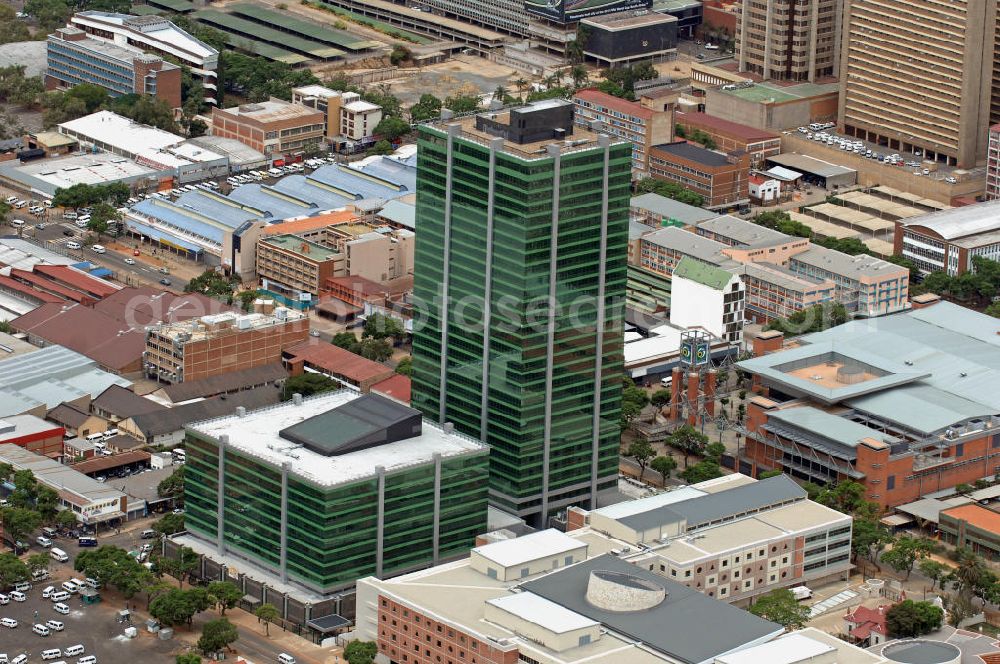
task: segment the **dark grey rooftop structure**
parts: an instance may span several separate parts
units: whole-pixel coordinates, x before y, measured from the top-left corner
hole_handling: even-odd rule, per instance
[[[643,531],[658,527],[665,523],[685,521],[689,530],[744,517],[761,511],[807,499],[807,492],[785,474],[742,485],[723,491],[693,498],[621,518],[620,523],[634,530]]]
[[[422,416],[418,411],[376,394],[367,394],[328,411],[312,417],[279,432],[280,437],[303,446],[319,454],[329,456],[346,454],[420,436],[422,429]]]
[[[573,114],[574,104],[565,100],[554,99],[534,102],[526,106],[512,109],[507,115],[485,113],[476,117],[476,129],[495,136],[502,137],[511,142],[521,144],[531,143],[548,139],[561,140],[573,134]]]
[[[614,631],[687,664],[711,663],[718,656],[765,642],[782,633],[782,627],[622,560],[610,553],[559,570],[522,585],[522,590],[535,594],[604,625]],[[644,588],[662,588],[666,596],[654,606],[636,611],[612,611],[599,608],[590,602],[586,596],[593,571],[605,580],[617,578],[632,578]]]
[[[691,161],[707,166],[718,167],[726,165],[730,163],[729,158],[724,154],[717,152],[683,141],[661,144],[653,147],[653,149],[673,155]]]

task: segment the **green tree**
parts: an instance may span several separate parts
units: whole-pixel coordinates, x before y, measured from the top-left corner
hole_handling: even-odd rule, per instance
[[[285,380],[283,387],[282,399],[287,401],[296,393],[300,394],[305,397],[320,393],[338,390],[342,387],[338,382],[322,374],[310,373],[305,373],[297,376],[292,376]]]
[[[726,450],[725,445],[718,442],[713,442],[705,446],[705,458],[715,461],[718,463],[721,462],[721,457],[725,454]]]
[[[650,397],[650,403],[656,407],[661,408],[669,404],[671,400],[671,391],[666,389],[662,389],[654,392]]]
[[[5,5],[0,5],[0,44],[5,44],[17,42],[26,41],[31,38],[27,25],[22,21],[17,19],[15,11],[12,7]]]
[[[11,540],[15,540],[19,541],[24,539],[41,525],[42,521],[41,514],[33,509],[22,507],[11,507],[1,511],[4,530]]]
[[[929,578],[932,582],[932,590],[936,587],[939,582],[945,577],[950,569],[948,566],[931,558],[925,558],[917,564],[920,573]]]
[[[375,155],[388,155],[393,153],[394,149],[392,143],[385,139],[381,139],[376,142],[373,147],[369,148],[366,154],[370,156]]]
[[[443,104],[439,98],[427,93],[422,94],[417,103],[410,108],[410,115],[411,121],[415,123],[422,122],[438,118]]]
[[[153,600],[150,604],[149,613],[162,624],[169,626],[176,626],[187,624],[196,612],[188,594],[181,589],[173,588]]]
[[[143,590],[152,580],[152,574],[124,549],[114,546],[104,545],[95,549],[89,549],[78,553],[74,561],[74,569],[107,585],[115,587],[126,599],[130,599]]]
[[[716,478],[721,477],[723,473],[719,465],[716,461],[709,459],[705,459],[694,465],[686,468],[680,473],[680,477],[690,484],[694,484]]]
[[[413,375],[413,365],[411,356],[406,356],[399,361],[396,366],[395,371],[398,374],[410,377]]]
[[[704,198],[695,192],[689,190],[674,182],[667,181],[654,178],[645,178],[639,182],[636,188],[638,193],[654,193],[696,207],[701,207],[704,203]]]
[[[194,117],[188,124],[188,136],[192,138],[204,136],[208,133],[208,125],[202,120]]]
[[[764,330],[778,330],[790,336],[805,334],[822,331],[845,323],[849,319],[849,315],[844,305],[838,302],[818,304],[796,312],[785,318],[774,319],[765,326]]]
[[[176,656],[175,660],[175,664],[201,664],[202,658],[198,655],[194,653],[184,653]]]
[[[631,443],[628,448],[625,455],[634,459],[640,468],[639,481],[642,481],[644,472],[651,459],[655,456],[655,452],[650,443],[644,440],[638,440]]]
[[[122,216],[116,208],[104,202],[94,204],[91,214],[91,218],[87,225],[88,230],[95,232],[100,240],[102,234],[107,232],[111,223],[117,223],[121,221]]]
[[[667,444],[680,451],[683,455],[685,469],[687,469],[689,456],[693,454],[702,454],[708,443],[708,437],[698,431],[691,425],[685,424],[672,432],[667,440]]]
[[[26,562],[27,566],[32,573],[43,571],[48,571],[51,557],[43,552],[38,554],[33,554],[29,556]]]
[[[157,494],[159,498],[166,498],[171,497],[178,498],[183,497],[184,488],[185,466],[182,465],[175,468],[169,476],[160,481],[157,487]]]
[[[893,539],[891,534],[886,528],[876,521],[869,519],[857,519],[853,524],[851,548],[854,555],[863,557],[875,562],[880,551]]]
[[[60,528],[67,529],[72,527],[77,523],[77,519],[71,510],[66,509],[57,512],[55,519],[55,525]]]
[[[355,334],[349,331],[346,331],[335,334],[330,341],[334,345],[356,353],[358,352],[360,343]]]
[[[230,299],[237,284],[237,280],[213,269],[208,269],[196,277],[190,280],[184,289],[185,292],[194,293],[200,293],[209,297],[225,299]]]
[[[263,603],[254,611],[255,615],[260,621],[264,623],[266,636],[269,636],[269,624],[276,622],[279,617],[279,611],[275,606],[269,603]]]
[[[896,572],[905,574],[908,579],[915,563],[919,560],[928,557],[931,551],[931,544],[929,540],[915,538],[904,536],[897,539],[891,549],[882,554],[882,562],[893,568]]]
[[[623,429],[627,428],[628,424],[640,414],[642,410],[649,402],[649,398],[647,394],[643,389],[636,387],[634,381],[627,377],[623,377],[623,388],[621,406],[621,425]]]
[[[227,581],[216,581],[209,583],[207,589],[208,593],[213,602],[219,607],[221,615],[225,615],[225,610],[234,608],[243,596],[242,591],[234,583]]]
[[[379,362],[384,362],[390,359],[393,353],[393,347],[387,340],[368,337],[362,339],[356,352],[367,359]]]
[[[68,2],[64,0],[27,0],[22,11],[36,19],[42,32],[46,33],[53,32],[56,28],[64,26],[71,15],[73,11]]]
[[[237,628],[225,618],[221,618],[207,622],[203,627],[201,635],[197,643],[197,647],[203,654],[208,655],[227,648],[239,638],[239,634]]]
[[[185,520],[183,514],[175,514],[171,513],[163,516],[152,524],[152,529],[163,535],[171,535],[185,531]]]
[[[368,337],[376,339],[381,339],[392,338],[398,340],[402,339],[405,335],[405,329],[402,323],[396,318],[378,313],[374,313],[366,319],[363,328],[362,337]]]
[[[243,310],[248,312],[252,310],[254,303],[259,298],[259,293],[255,290],[245,290],[239,292],[237,295],[240,305]]]
[[[196,571],[199,564],[200,559],[196,553],[190,547],[182,546],[176,551],[174,556],[170,557],[166,556],[159,556],[156,561],[156,564],[161,571],[172,576],[178,580],[179,588],[183,588],[184,580]]]
[[[670,456],[656,456],[649,465],[655,471],[661,474],[664,480],[670,477],[671,473],[676,470],[678,464],[674,458]]]
[[[59,510],[60,500],[58,493],[53,489],[44,485],[40,485],[35,498],[35,508],[39,513],[44,523],[49,523],[53,522]]]
[[[478,96],[470,95],[455,95],[446,98],[443,103],[443,107],[448,109],[455,113],[469,113],[480,109],[480,100]]]
[[[411,132],[410,124],[400,117],[386,117],[380,121],[374,130],[374,135],[392,143]]]
[[[915,601],[907,599],[890,607],[886,615],[886,625],[890,638],[904,638],[917,637],[935,631],[941,627],[944,615],[942,609],[930,602],[924,601]]]
[[[344,657],[349,664],[372,664],[377,653],[377,645],[375,642],[353,641],[344,648]]]
[[[828,237],[817,242],[822,246],[850,255],[868,254],[870,251],[866,245],[860,240],[856,238],[846,238],[840,239]]]
[[[391,65],[398,66],[403,63],[410,60],[412,57],[412,53],[409,48],[401,44],[397,44],[393,46],[389,56]]]
[[[887,257],[886,261],[907,268],[910,272],[910,279],[912,283],[919,279],[920,272],[915,262],[908,258],[897,254]]]
[[[19,582],[28,580],[30,576],[29,568],[17,556],[12,553],[0,553],[0,588],[5,588]]]
[[[955,488],[956,493],[963,495],[967,494],[973,491],[973,487],[969,484],[965,483],[962,483],[955,485],[954,490]]]
[[[809,619],[809,608],[799,603],[792,592],[787,589],[778,589],[756,599],[748,610],[755,615],[779,624],[790,630],[803,628]]]

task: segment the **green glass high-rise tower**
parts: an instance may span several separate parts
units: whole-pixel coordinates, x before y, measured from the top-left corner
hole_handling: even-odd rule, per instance
[[[585,127],[573,127],[572,104],[554,99],[503,112],[460,118],[420,128],[416,212],[418,224],[414,294],[419,308],[414,337],[413,405],[430,418],[490,444],[489,496],[492,504],[537,524],[554,511],[571,504],[595,505],[596,494],[617,482],[623,359],[622,354],[630,183],[631,146]]]

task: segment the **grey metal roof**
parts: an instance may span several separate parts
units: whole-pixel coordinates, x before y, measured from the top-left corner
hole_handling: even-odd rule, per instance
[[[44,348],[0,361],[0,417],[19,414],[43,404],[47,409],[54,408],[64,401],[74,401],[85,395],[95,397],[112,385],[124,387],[131,386],[131,381],[99,369],[96,362],[76,352],[56,344]]]
[[[179,403],[193,399],[214,396],[220,394],[234,392],[287,378],[288,373],[281,365],[276,363],[229,372],[194,381],[187,381],[162,388],[163,392],[172,403]]]
[[[719,167],[729,164],[729,160],[726,154],[710,150],[697,145],[685,142],[676,142],[652,146],[651,150],[657,150],[686,160],[695,162],[706,166]]]
[[[659,507],[622,518],[619,522],[635,531],[644,531],[684,519],[689,529],[716,521],[756,512],[764,508],[804,499],[807,495],[806,491],[787,476],[777,476]]]
[[[768,157],[767,161],[804,173],[825,177],[831,177],[857,172],[853,169],[834,164],[805,155],[794,153],[785,153]]]
[[[823,283],[821,280],[805,275],[795,273],[782,266],[771,264],[750,262],[741,266],[741,273],[781,287],[793,292],[813,292]]]
[[[702,208],[693,206],[653,193],[647,193],[631,198],[630,207],[647,211],[689,225],[693,225],[699,222],[716,217],[716,213]]]
[[[790,236],[772,229],[728,215],[724,215],[719,217],[701,222],[697,224],[697,229],[731,239],[736,246],[753,247],[770,246],[783,243],[792,239]]]
[[[421,430],[422,418],[420,412],[377,394],[366,394],[325,412],[300,422],[279,432],[281,438],[300,444],[313,451],[326,456],[346,454],[418,436]]]
[[[415,230],[415,205],[398,200],[389,200],[375,216],[389,220],[411,230]]]
[[[729,245],[700,236],[695,233],[676,227],[665,227],[644,236],[643,240],[714,265],[720,266],[737,265],[737,263],[721,253]]]
[[[804,406],[773,411],[769,413],[769,420],[776,420],[823,437],[831,441],[853,448],[864,438],[872,438],[890,444],[899,440],[894,437],[848,419],[808,406]]]
[[[160,410],[139,414],[130,418],[147,439],[157,435],[168,434],[183,429],[188,423],[234,414],[237,407],[241,406],[251,410],[278,403],[280,399],[280,389],[272,386],[264,386],[229,395],[225,395]]]
[[[687,664],[711,662],[718,656],[769,640],[784,631],[780,626],[629,563],[608,553],[550,573],[538,579],[523,584],[523,589],[605,625],[608,629],[641,642],[653,649]],[[643,581],[665,589],[666,597],[660,604],[650,609],[628,612],[613,612],[595,608],[585,597],[590,576],[595,570],[637,577]]]
[[[790,262],[791,269],[795,272],[796,264],[808,265],[852,279],[857,279],[862,276],[877,277],[901,271],[901,267],[867,254],[859,254],[854,256],[813,244],[810,249],[792,256]]]
[[[943,210],[906,220],[904,227],[919,226],[932,230],[944,239],[949,240],[986,232],[1000,230],[1000,201],[989,201],[972,205]]]

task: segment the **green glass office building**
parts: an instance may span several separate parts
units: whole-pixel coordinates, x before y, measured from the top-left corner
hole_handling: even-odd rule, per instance
[[[418,148],[416,273],[414,291],[418,309],[414,338],[413,405],[429,418],[454,427],[490,445],[490,503],[538,524],[544,516],[570,504],[592,504],[597,492],[616,483],[618,464],[623,325],[626,276],[631,146],[585,127],[573,127],[572,104],[554,99],[500,113],[466,117],[419,128]]]
[[[358,578],[373,575],[383,578],[465,555],[487,526],[487,448],[472,438],[425,421],[418,412],[377,396],[344,391],[194,424],[187,428],[185,485],[186,525],[190,533],[214,547],[218,556],[245,559],[281,579],[324,594],[352,587]]]

